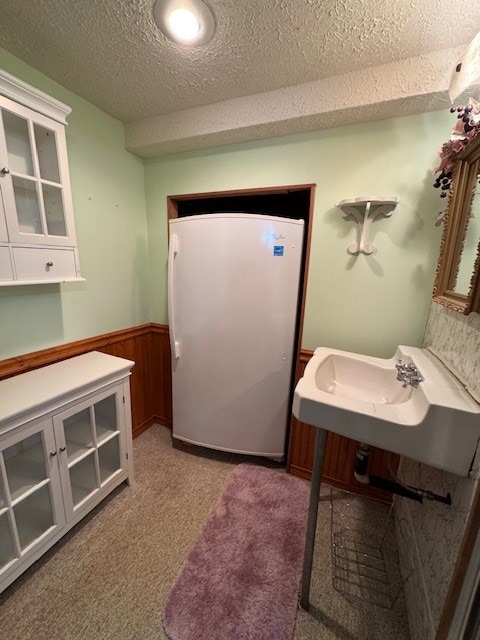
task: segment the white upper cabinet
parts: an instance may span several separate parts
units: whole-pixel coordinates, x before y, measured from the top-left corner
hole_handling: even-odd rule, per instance
[[[3,202],[3,195],[0,189],[0,243],[8,242],[8,235],[6,223],[5,210]]]
[[[13,242],[38,244],[71,245],[75,243],[64,127],[12,101],[0,96],[0,108],[2,124],[0,132],[1,181],[9,238]]]
[[[66,117],[70,111],[68,107],[0,70],[0,285],[27,284],[81,280],[76,242],[65,133]]]

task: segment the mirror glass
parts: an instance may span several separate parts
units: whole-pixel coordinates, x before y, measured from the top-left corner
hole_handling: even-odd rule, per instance
[[[478,181],[480,176],[477,176],[470,213],[467,223],[465,238],[462,250],[459,257],[459,262],[457,275],[454,284],[453,289],[456,293],[467,296],[469,294],[473,272],[477,255],[477,252],[480,240],[480,186]]]
[[[478,260],[480,241],[480,136],[479,134],[464,147],[455,163],[454,175],[450,189],[448,206],[446,212],[433,298],[438,303],[465,314],[480,310],[480,258]]]

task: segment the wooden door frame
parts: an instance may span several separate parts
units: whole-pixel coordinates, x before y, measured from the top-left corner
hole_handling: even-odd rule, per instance
[[[309,191],[309,208],[307,222],[304,265],[301,281],[302,281],[302,288],[300,300],[300,307],[298,321],[298,336],[295,357],[295,366],[293,370],[297,371],[301,350],[303,331],[304,315],[310,257],[311,236],[312,232],[314,209],[314,201],[316,190],[316,183],[288,185],[223,191],[206,192],[189,194],[171,195],[167,196],[167,210],[168,220],[178,218],[178,202],[202,199],[209,199],[240,196],[258,196],[279,195],[286,194],[297,191]]]

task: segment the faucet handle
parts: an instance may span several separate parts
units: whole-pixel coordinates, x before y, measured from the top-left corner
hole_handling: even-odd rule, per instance
[[[412,376],[410,382],[411,385],[415,388],[417,388],[420,383],[424,381],[424,379],[421,374],[417,371],[416,371],[415,375]]]
[[[397,361],[397,362],[395,366],[397,370],[400,370],[403,366],[402,359],[399,358]]]

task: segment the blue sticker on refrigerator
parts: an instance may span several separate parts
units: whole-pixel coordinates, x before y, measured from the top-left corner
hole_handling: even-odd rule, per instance
[[[273,255],[276,256],[283,256],[284,254],[284,246],[274,246],[273,249]]]

